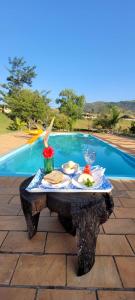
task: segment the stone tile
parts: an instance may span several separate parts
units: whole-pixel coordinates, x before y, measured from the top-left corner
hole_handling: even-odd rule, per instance
[[[19,189],[20,184],[28,177],[16,177],[15,181],[13,185],[14,187],[18,187]]]
[[[3,300],[19,300],[17,299],[22,300],[34,300],[35,298],[35,296],[36,290],[32,289],[24,288],[16,288],[4,287],[0,287],[0,299]]]
[[[99,300],[134,300],[135,298],[135,292],[131,291],[98,291],[98,296]]]
[[[98,233],[103,234],[104,233],[102,225],[100,225],[100,232]]]
[[[135,181],[130,181],[132,180],[128,181],[125,181],[125,184],[127,188],[127,190],[135,190]]]
[[[10,204],[14,204],[19,205],[21,204],[20,196],[18,195],[14,195],[11,199]]]
[[[121,198],[119,199],[123,207],[135,207],[135,198],[131,198],[127,197],[129,198]]]
[[[105,224],[104,222],[103,227],[105,231],[105,233],[114,234],[135,234],[135,222],[133,220],[129,219],[109,219]]]
[[[127,190],[119,190],[113,189],[112,192],[113,197],[127,197],[125,198],[129,197],[128,192]]]
[[[40,216],[50,216],[50,210],[47,208],[45,208],[41,211]]]
[[[15,285],[33,285],[40,286],[44,285],[51,286],[64,286],[66,281],[66,257],[63,255],[22,255],[20,258],[18,263],[12,280],[12,284]]]
[[[18,215],[20,216],[24,216],[22,209],[20,209],[20,211]]]
[[[13,195],[9,194],[2,195],[1,192],[1,187],[0,189],[0,204],[8,204],[8,202],[12,199]]]
[[[0,234],[0,247],[7,234],[7,232],[5,231],[1,231]]]
[[[116,207],[121,207],[122,206],[121,203],[120,199],[117,197],[113,197],[114,205]]]
[[[6,187],[6,188],[11,187],[12,187],[16,179],[16,177],[12,177],[6,176],[8,177],[3,177],[0,181],[0,186],[1,188]]]
[[[128,191],[128,196],[131,198],[135,199],[135,191]]]
[[[46,234],[41,232],[37,233],[31,240],[28,239],[27,234],[26,232],[9,232],[9,233],[4,242],[0,250],[4,252],[31,252],[29,253],[35,252],[39,252],[43,253],[45,244]]]
[[[47,237],[47,241],[45,251],[47,253],[77,253],[77,250],[75,237],[72,236],[67,233],[49,233]]]
[[[133,255],[133,252],[126,239],[125,236],[121,235],[99,235],[97,241],[96,254],[99,255]]]
[[[38,231],[42,231],[57,232],[65,232],[64,228],[60,223],[57,217],[40,217],[39,221],[38,230]]]
[[[51,216],[58,216],[58,213],[54,212],[51,212]]]
[[[129,218],[134,219],[135,217],[135,208],[128,208],[122,207],[118,207],[114,209],[114,213],[117,219],[118,218],[127,218],[131,219]]]
[[[19,188],[17,187],[6,187],[5,189],[5,184],[3,188],[2,186],[0,189],[0,194],[3,195],[9,194],[14,195],[15,194],[19,194]]]
[[[135,235],[127,235],[127,238],[135,253]]]
[[[115,216],[113,212],[112,212],[109,218],[111,219],[115,218]]]
[[[79,290],[70,290],[52,289],[47,289],[45,290],[40,290],[38,293],[37,300],[96,300],[96,297],[95,292],[91,291]]]
[[[2,205],[0,202],[0,216],[5,215],[17,215],[19,212],[21,207],[20,205],[12,204],[14,205],[2,203]]]
[[[76,274],[77,268],[77,257],[75,256],[68,256],[67,261],[67,284],[68,286],[85,287],[98,287],[111,288],[122,287],[121,282],[118,275],[115,264],[112,257],[101,257],[103,256],[96,257],[95,263],[93,267],[90,272],[80,277],[79,278]]]
[[[123,282],[124,287],[133,287],[134,289],[135,285],[135,257],[116,257],[115,260],[116,258],[117,267],[118,267],[122,282]]]
[[[112,193],[113,198],[117,198],[119,194],[117,190],[113,188]]]
[[[21,146],[22,145],[24,145],[27,141],[28,137],[24,136],[25,135],[20,132],[16,132],[18,133],[2,134],[1,136],[1,140],[0,155],[2,155]]]
[[[120,180],[113,180],[113,182],[112,182],[114,187],[115,187],[116,190],[119,190],[126,191],[127,189],[126,185]]]
[[[135,180],[131,180],[121,179],[121,182],[126,186],[126,190],[130,190],[132,185],[132,190],[133,188],[133,184],[134,186],[134,191],[135,189]],[[135,146],[135,145],[134,144],[134,146]],[[134,147],[134,149],[135,149],[135,148]]]
[[[40,216],[41,217],[47,217],[45,216],[49,217],[50,216],[50,212],[48,208],[45,208],[41,211]],[[19,215],[23,216],[24,215],[22,209],[21,209],[19,213]]]
[[[26,230],[26,224],[25,220],[23,216],[1,216],[0,219],[0,230]]]
[[[8,254],[0,254],[0,284],[9,284],[10,280],[16,265],[17,260],[19,256],[18,255]]]

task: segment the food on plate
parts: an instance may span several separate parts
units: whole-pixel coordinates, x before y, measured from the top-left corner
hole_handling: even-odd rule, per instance
[[[95,181],[92,181],[88,178],[86,182],[83,184],[88,187],[89,187],[93,186],[94,182]]]
[[[68,162],[63,165],[62,166],[64,172],[68,174],[72,174],[76,171],[78,170],[78,164],[74,163],[76,162],[70,161]]]
[[[76,163],[72,162],[74,161],[70,161],[64,164],[65,169],[70,169],[71,170],[75,168],[76,168]]]
[[[92,175],[86,173],[82,173],[78,178],[78,183],[84,184],[85,186],[90,187],[94,184],[94,180],[92,176]]]
[[[85,173],[91,175],[92,175],[90,167],[90,165],[86,165],[83,171],[83,173]]]
[[[70,169],[71,169],[75,168],[76,164],[75,162],[71,161],[70,160],[67,164]]]
[[[64,178],[64,174],[62,172],[55,170],[52,171],[52,172],[44,176],[44,180],[45,180],[50,183],[53,184],[59,184],[59,183],[63,182]]]

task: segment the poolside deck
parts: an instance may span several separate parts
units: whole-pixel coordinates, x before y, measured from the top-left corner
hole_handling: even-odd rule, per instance
[[[41,215],[37,234],[30,242],[27,238],[25,221],[21,209],[18,191],[18,187],[23,178],[0,177],[0,275],[0,299],[4,300],[58,300],[66,300],[70,299],[79,300],[131,300],[135,299],[135,181],[117,181],[113,180],[114,188],[113,193],[115,205],[114,212],[109,221],[102,226],[97,245],[96,262],[92,270],[88,274],[78,278],[75,273],[76,251],[75,239],[64,231],[57,218],[56,214],[50,215],[49,209],[45,209]]]
[[[27,142],[30,137],[30,136],[24,133],[25,132],[16,131],[18,132],[14,132],[0,135],[0,155],[4,155],[13,150],[17,149],[17,148],[22,146],[27,143]]]
[[[98,133],[94,133],[95,136],[102,139],[103,140],[117,146],[118,147],[123,150],[130,154],[135,155],[135,138],[124,137],[110,134]]]
[[[3,155],[27,143],[27,141],[31,137],[23,132],[17,131],[19,132],[16,132],[0,135],[1,146],[0,149],[0,155]],[[129,153],[134,155],[135,153],[135,139],[128,138],[126,137],[122,137],[110,134],[94,133],[95,136],[100,138],[108,142],[117,146],[123,150]]]
[[[0,299],[5,300],[67,300],[134,300],[135,298],[135,181],[131,181],[113,180],[114,189],[113,192],[115,207],[114,212],[109,221],[104,224],[101,229],[97,244],[96,262],[90,273],[79,278],[77,277],[75,272],[76,250],[75,239],[71,236],[67,234],[59,223],[56,214],[50,214],[49,210],[45,209],[41,215],[37,234],[30,242],[27,238],[25,220],[21,209],[18,188],[23,178],[11,177],[0,177]],[[26,143],[28,137],[23,134],[17,133],[1,135],[1,144],[0,155],[4,154]],[[118,146],[129,153],[135,154],[135,140],[108,134],[94,134],[98,137]]]

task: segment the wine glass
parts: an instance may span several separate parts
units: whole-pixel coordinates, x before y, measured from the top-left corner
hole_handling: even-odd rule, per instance
[[[91,165],[95,162],[96,158],[96,152],[92,151],[91,150],[90,148],[86,148],[84,151],[84,158],[87,164]]]

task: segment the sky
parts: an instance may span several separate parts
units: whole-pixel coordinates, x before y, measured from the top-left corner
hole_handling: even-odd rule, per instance
[[[7,75],[8,57],[24,57],[29,65],[36,65],[37,76],[33,81],[33,89],[44,90],[51,90],[50,97],[53,99],[52,106],[60,91],[65,88],[72,88],[79,94],[84,94],[86,98],[87,102],[100,101],[114,101],[135,99],[135,0],[24,0],[20,1],[16,0],[0,0],[0,82],[5,82]]]

